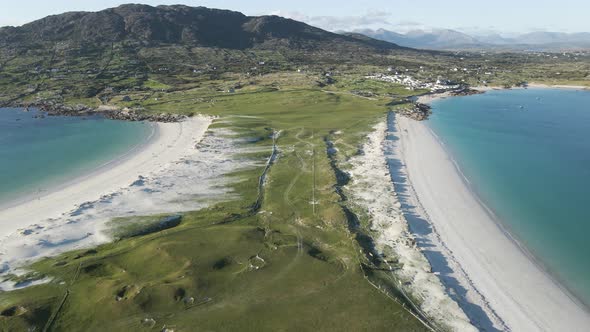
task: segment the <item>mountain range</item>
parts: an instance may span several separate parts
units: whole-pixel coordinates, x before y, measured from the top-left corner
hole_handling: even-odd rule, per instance
[[[590,49],[590,33],[585,32],[579,33],[547,32],[533,32],[510,37],[505,37],[499,34],[476,35],[476,36],[449,29],[415,30],[404,33],[399,33],[383,29],[372,30],[368,29],[354,31],[354,33],[359,33],[374,38],[394,43],[403,46],[422,49],[449,50],[471,49],[510,50],[530,50],[547,51],[580,50]]]

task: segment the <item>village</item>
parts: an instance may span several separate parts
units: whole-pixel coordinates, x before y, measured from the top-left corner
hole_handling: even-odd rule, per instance
[[[415,90],[424,89],[429,90],[434,93],[442,92],[460,89],[464,85],[453,82],[449,80],[440,78],[433,82],[424,82],[414,78],[409,75],[396,72],[392,74],[377,74],[366,76],[367,79],[373,79],[393,83],[404,85],[408,90]]]

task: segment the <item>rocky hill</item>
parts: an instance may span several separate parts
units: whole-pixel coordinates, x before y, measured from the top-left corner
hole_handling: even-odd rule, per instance
[[[47,17],[19,27],[6,27],[0,29],[0,43],[4,46],[27,46],[44,43],[105,44],[124,41],[149,46],[165,44],[176,44],[234,49],[289,47],[299,49],[327,49],[335,47],[365,48],[382,50],[397,49],[397,45],[368,38],[358,38],[336,34],[293,20],[275,16],[250,17],[238,12],[200,7],[191,7],[179,5],[154,7],[145,5],[135,5],[131,4],[96,12],[71,12]]]

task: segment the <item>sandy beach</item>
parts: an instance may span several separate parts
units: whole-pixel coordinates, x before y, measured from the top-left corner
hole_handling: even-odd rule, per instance
[[[589,90],[590,87],[586,86],[568,85],[551,85],[539,83],[529,83],[526,88],[551,89],[562,89],[585,90]],[[453,96],[451,92],[444,92],[442,93],[431,93],[416,97],[416,101],[420,103],[428,104],[439,99],[443,99],[448,98]],[[485,92],[497,90],[518,89],[525,89],[525,87],[517,87],[507,88],[499,86],[475,86],[471,89],[486,93]]]
[[[425,123],[399,117],[390,126],[393,135],[398,138],[390,158],[398,163],[390,170],[411,229],[415,235],[420,246],[452,298],[456,300],[474,325],[483,330],[538,331],[586,331],[590,325],[590,315],[587,310],[536,263],[501,226],[495,217],[476,196],[443,144]]]
[[[416,238],[409,229],[408,217],[403,210],[404,194],[399,190],[403,188],[392,182],[389,170],[397,168],[391,164],[395,141],[389,139],[388,122],[384,121],[377,124],[373,129],[363,147],[363,153],[350,160],[352,167],[349,171],[352,182],[344,188],[351,200],[369,216],[376,250],[384,258],[394,277],[400,281],[399,287],[403,292],[411,294],[420,303],[413,303],[425,316],[438,327],[453,331],[476,331],[475,327],[471,324],[467,316],[454,299],[447,294],[445,287],[431,269],[429,262],[421,250],[416,244]],[[388,262],[392,257],[399,262],[400,268],[395,268]]]
[[[94,200],[103,195],[117,190],[132,183],[142,174],[153,172],[170,162],[178,159],[184,154],[186,149],[196,144],[204,134],[210,123],[210,119],[203,117],[196,117],[180,123],[155,123],[153,132],[147,142],[128,154],[101,167],[91,173],[77,179],[40,197],[31,197],[18,205],[7,208],[0,211],[0,238],[4,237],[37,221],[44,219],[56,218],[65,212],[72,210],[81,203]]]
[[[519,89],[533,88],[552,89],[566,89],[581,90],[585,90],[590,89],[590,87],[586,86],[578,85],[552,85],[548,84],[538,83],[530,82],[532,83],[528,83],[526,87],[515,87],[509,88],[498,86],[478,86],[472,87],[472,89],[483,92],[491,91],[496,90]]]
[[[197,116],[178,123],[154,123],[153,133],[147,140],[125,155],[83,176],[52,190],[40,197],[31,197],[7,208],[0,209],[0,273],[5,272],[16,262],[54,254],[80,246],[88,246],[107,241],[108,237],[100,231],[111,216],[138,214],[171,210],[184,211],[183,206],[166,204],[184,188],[180,186],[157,204],[147,195],[149,190],[143,190],[139,185],[135,191],[129,188],[140,179],[145,183],[152,177],[156,184],[163,183],[162,175],[179,173],[179,177],[186,175],[173,168],[182,160],[193,156],[196,160],[196,146],[203,138],[212,120],[210,117]],[[200,170],[203,177],[210,172]],[[206,183],[201,179],[205,191]],[[157,199],[159,195],[150,195]],[[164,192],[156,188],[156,192]],[[186,208],[196,208],[192,205]]]
[[[539,83],[529,83],[527,87],[534,88],[547,88],[562,89],[566,89],[585,90],[590,89],[590,87],[581,85],[551,85]]]

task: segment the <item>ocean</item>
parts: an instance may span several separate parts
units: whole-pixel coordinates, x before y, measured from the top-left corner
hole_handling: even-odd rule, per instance
[[[427,123],[442,141],[455,160],[473,189],[488,208],[492,210],[504,227],[557,279],[584,303],[590,304],[590,155],[590,91],[562,89],[522,89],[489,91],[485,94],[437,100],[432,103],[433,113]]]
[[[61,116],[38,118],[42,113],[36,110],[25,112],[21,109],[5,108],[0,110],[0,206],[10,205],[26,197],[33,197],[43,195],[53,188],[97,169],[103,165],[125,154],[146,140],[152,132],[152,127],[146,123],[118,121],[105,119],[99,116],[79,117],[65,117]]]

